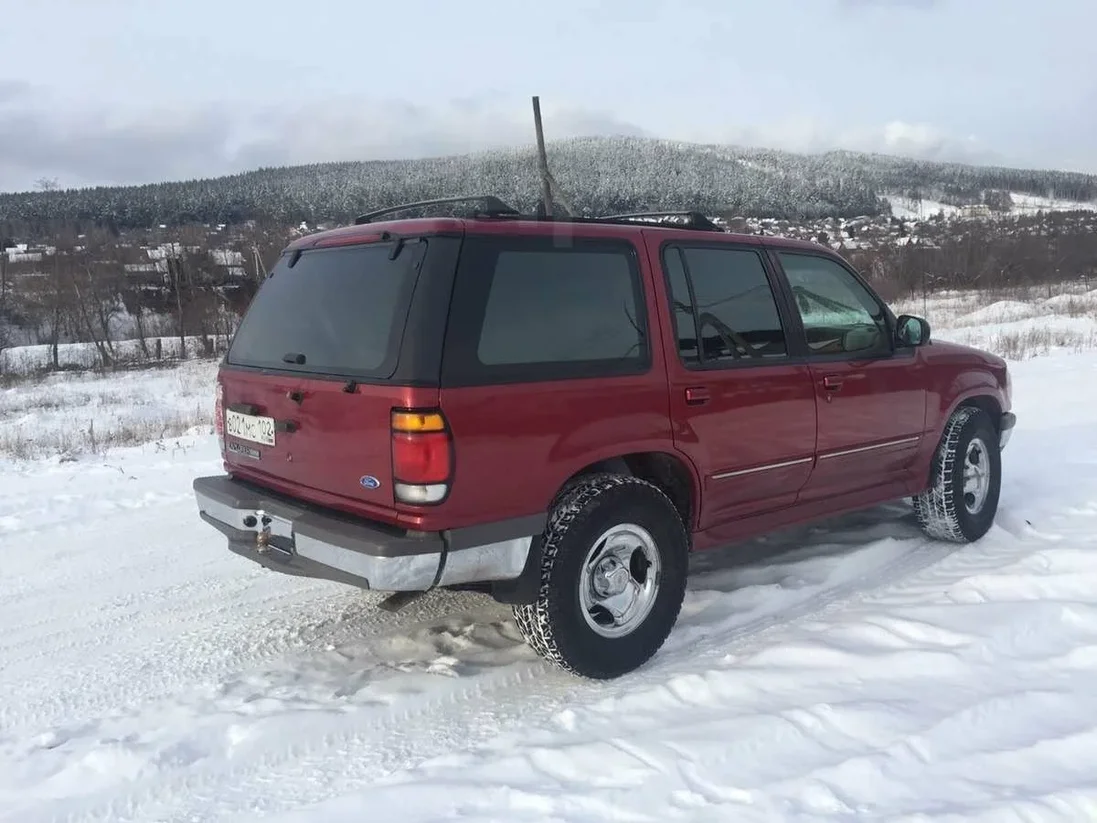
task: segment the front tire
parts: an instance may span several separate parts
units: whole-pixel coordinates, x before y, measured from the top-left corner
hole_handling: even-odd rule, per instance
[[[932,464],[929,488],[914,498],[914,506],[921,528],[929,536],[935,539],[958,543],[974,542],[983,537],[992,525],[997,512],[1001,480],[1001,455],[998,447],[999,437],[989,415],[979,408],[965,406],[957,409],[949,419]]]
[[[682,519],[669,498],[654,485],[633,476],[602,474],[584,478],[565,491],[557,500],[542,539],[541,579],[536,602],[513,607],[517,625],[531,647],[546,659],[565,670],[592,679],[611,679],[640,667],[658,651],[674,626],[684,598],[688,567],[688,537]]]

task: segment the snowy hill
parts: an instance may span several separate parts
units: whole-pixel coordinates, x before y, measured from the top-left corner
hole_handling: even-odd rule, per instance
[[[1055,171],[980,167],[838,151],[810,156],[780,151],[635,138],[585,138],[551,143],[549,149],[552,171],[580,211],[601,214],[659,208],[696,208],[712,214],[801,219],[886,213],[899,200],[951,207],[998,202],[1002,193],[1010,192],[1014,203],[1049,201],[1097,205],[1097,176]],[[197,223],[234,223],[254,219],[286,225],[344,222],[371,208],[451,194],[494,193],[523,209],[531,209],[539,193],[532,147],[417,160],[354,162],[262,169],[229,177],[138,186],[0,195],[0,210],[10,226],[44,227],[51,221],[71,221],[120,228]]]

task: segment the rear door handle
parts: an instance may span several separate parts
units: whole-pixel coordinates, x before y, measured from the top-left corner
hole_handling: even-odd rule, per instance
[[[842,388],[843,382],[841,378],[834,376],[827,376],[823,378],[823,386],[826,391],[831,392],[837,392]]]
[[[685,397],[687,405],[701,405],[710,401],[710,395],[707,387],[700,386],[698,387],[689,387],[685,389]]]

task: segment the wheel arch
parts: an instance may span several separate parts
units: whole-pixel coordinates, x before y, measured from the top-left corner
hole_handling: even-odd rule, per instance
[[[554,496],[554,501],[575,482],[588,475],[606,473],[629,475],[648,481],[665,493],[672,502],[682,519],[688,533],[692,533],[698,517],[700,502],[700,485],[695,470],[682,456],[663,451],[645,451],[626,453],[593,462],[576,471],[563,482]]]
[[[962,399],[950,410],[946,420],[952,416],[956,410],[962,407],[972,407],[977,408],[987,413],[996,431],[1000,431],[1001,417],[1004,410],[1001,401],[991,393],[975,393]]]
[[[624,453],[594,461],[577,470],[561,483],[550,501],[546,501],[546,508],[550,513],[562,495],[576,483],[589,476],[606,473],[630,476],[645,480],[667,495],[682,520],[686,535],[688,548],[692,549],[692,537],[700,506],[700,486],[697,473],[690,463],[680,455],[662,451],[642,451]],[[517,579],[490,583],[490,595],[499,602],[514,605],[531,604],[537,597],[540,578],[541,554],[541,535],[537,535],[532,542],[523,571]]]

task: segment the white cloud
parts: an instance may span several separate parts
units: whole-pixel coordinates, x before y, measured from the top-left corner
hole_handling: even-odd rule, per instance
[[[893,120],[879,125],[837,126],[812,118],[789,118],[766,124],[731,127],[722,131],[716,140],[729,143],[807,153],[814,153],[837,149],[897,155],[919,159],[984,164],[1006,162],[1005,158],[985,142],[972,135],[956,135],[929,124]],[[701,139],[698,134],[690,139]]]
[[[393,159],[442,155],[531,143],[534,138],[531,102],[465,98],[436,106],[423,106],[401,101],[339,97],[293,106],[254,107],[216,102],[189,110],[164,106],[135,111],[60,110],[44,99],[25,93],[0,98],[0,191],[28,187],[41,176],[56,177],[63,186],[132,183],[221,175],[264,166],[365,159]],[[641,135],[642,129],[605,113],[548,102],[542,106],[547,139],[612,134]]]
[[[0,190],[27,188],[43,176],[57,179],[64,186],[137,183],[222,175],[267,166],[365,159],[394,159],[443,155],[532,143],[534,134],[529,98],[471,97],[428,106],[396,100],[379,100],[348,96],[314,100],[294,106],[250,106],[221,102],[190,109],[164,105],[128,111],[62,109],[35,90],[22,86],[0,87]],[[812,152],[839,148],[959,162],[1008,162],[975,137],[954,135],[930,124],[895,120],[878,125],[840,127],[814,118],[791,118],[764,124],[708,130],[685,128],[669,117],[658,137]],[[559,103],[555,98],[542,104],[547,139],[599,135],[644,135],[646,130],[607,113]]]

